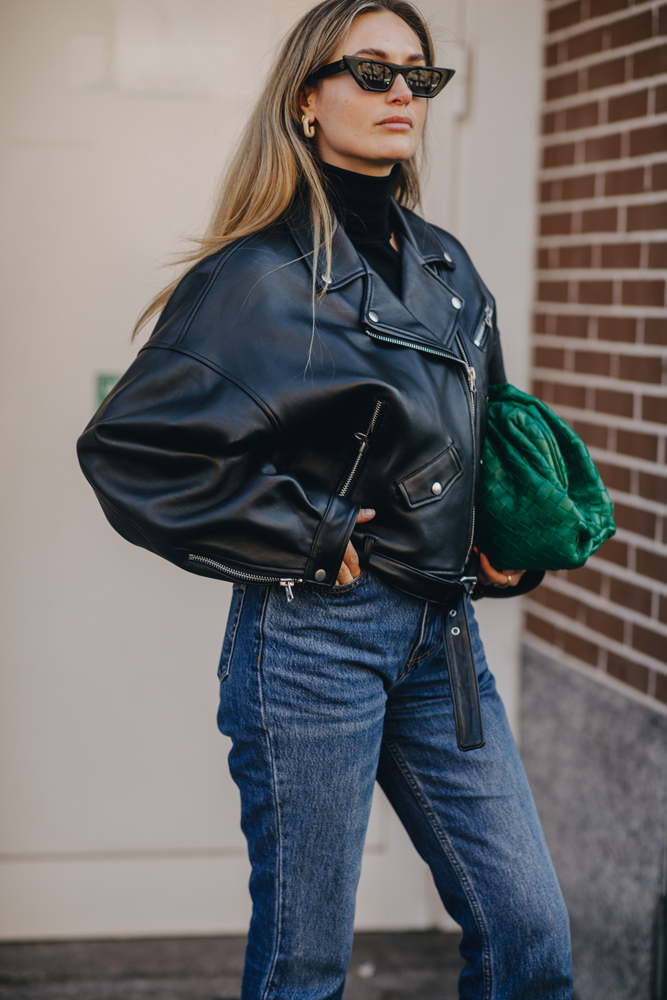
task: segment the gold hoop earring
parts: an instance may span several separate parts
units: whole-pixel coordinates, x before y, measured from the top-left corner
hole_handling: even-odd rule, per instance
[[[315,130],[314,123],[310,122],[304,113],[302,117],[302,121],[304,134],[307,138],[312,138],[315,134]]]

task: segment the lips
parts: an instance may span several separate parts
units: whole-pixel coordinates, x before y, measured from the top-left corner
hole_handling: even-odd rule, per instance
[[[392,116],[382,120],[378,123],[379,125],[386,124],[391,124],[395,123],[406,124],[412,126],[412,119],[408,117],[400,116]]]

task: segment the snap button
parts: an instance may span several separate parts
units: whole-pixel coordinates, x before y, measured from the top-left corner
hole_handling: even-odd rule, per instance
[[[374,323],[378,322],[379,318],[378,314],[374,311],[369,311],[368,316],[369,320]]]
[[[318,569],[315,573],[315,580],[318,582],[323,582],[326,578],[326,571],[323,569]]]
[[[442,485],[438,482],[434,482],[431,487],[431,491],[435,496],[439,496],[442,492]]]
[[[454,295],[451,299],[451,304],[454,308],[458,310],[462,307],[462,300],[455,296]]]
[[[451,630],[451,634],[457,637],[460,633],[460,628],[455,626]]]
[[[444,259],[448,264],[452,264],[453,260],[452,255],[445,251],[443,254]]]
[[[324,274],[323,273],[320,277],[323,284],[327,285],[331,283],[333,279],[329,278],[328,280]]]
[[[455,609],[453,609],[449,611],[449,616],[453,618],[454,617],[456,617],[457,613]]]

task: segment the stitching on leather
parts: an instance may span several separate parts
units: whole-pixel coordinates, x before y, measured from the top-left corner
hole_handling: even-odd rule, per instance
[[[266,713],[263,687],[262,662],[264,647],[264,624],[267,607],[272,588],[267,587],[260,617],[258,630],[259,636],[259,645],[257,661],[259,693],[263,723],[271,766],[274,804],[276,820],[277,842],[278,847],[277,856],[276,927],[274,949],[271,961],[271,965],[261,995],[261,1000],[266,1000],[278,960],[281,939],[282,925],[282,904],[283,868],[281,826],[277,776],[275,760]]]
[[[491,1000],[492,986],[492,976],[490,942],[481,907],[463,866],[459,860],[444,829],[439,822],[416,778],[392,737],[384,737],[383,742],[393,758],[411,790],[418,805],[424,814],[444,853],[458,877],[474,917],[483,942],[482,967],[485,983],[484,1000]]]

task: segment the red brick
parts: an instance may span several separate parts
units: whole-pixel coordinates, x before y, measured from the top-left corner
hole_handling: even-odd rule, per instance
[[[643,168],[634,168],[620,171],[608,172],[605,177],[605,195],[610,196],[626,194],[641,193],[644,189],[644,172]]]
[[[621,492],[629,493],[630,489],[630,469],[599,462],[596,464],[601,477],[605,485],[609,489],[615,489]]]
[[[652,11],[648,10],[638,14],[613,23],[609,28],[610,38],[610,47],[615,48],[636,43],[652,36]]]
[[[584,388],[579,386],[572,386],[555,383],[552,388],[554,403],[561,405],[583,409],[585,406],[586,393]]]
[[[623,567],[627,567],[628,551],[628,546],[624,543],[616,540],[612,538],[606,541],[596,553],[598,557]]]
[[[626,9],[628,5],[628,0],[591,0],[590,7],[590,17],[595,18],[622,9]]]
[[[667,72],[667,45],[661,45],[634,54],[632,61],[632,75],[633,79],[638,79]]]
[[[648,106],[648,89],[623,95],[619,97],[610,99],[608,103],[608,112],[607,117],[609,122],[624,120],[643,116],[647,114]]]
[[[568,596],[552,590],[547,586],[542,586],[531,593],[532,599],[543,605],[559,612],[576,621],[579,609],[583,607],[579,602]]]
[[[610,355],[605,353],[577,351],[575,355],[575,371],[579,373],[592,374],[608,376],[610,371]]]
[[[663,623],[667,624],[667,597],[661,596],[659,600],[659,607],[658,614],[659,620]]]
[[[582,213],[582,230],[584,233],[589,232],[616,232],[618,217],[617,208],[609,208],[603,208],[587,210]]]
[[[614,510],[614,519],[617,527],[643,536],[650,539],[655,539],[656,523],[656,517],[653,513],[636,508],[623,505],[616,504]]]
[[[665,84],[656,88],[655,95],[655,113],[660,114],[667,111],[667,84]]]
[[[658,476],[647,473],[640,472],[639,477],[639,495],[649,500],[664,504],[667,504],[667,477]],[[667,576],[661,578],[667,581]]]
[[[617,452],[633,456],[649,461],[656,461],[657,457],[658,438],[654,435],[628,431],[619,429],[617,432],[617,441],[616,448]],[[653,530],[649,533],[653,536]]]
[[[644,338],[647,344],[656,344],[667,345],[667,320],[656,318],[646,318],[645,325]]]
[[[588,90],[598,89],[619,84],[625,82],[626,62],[624,58],[617,58],[589,67],[588,74]]]
[[[589,244],[582,246],[578,246],[564,247],[560,249],[559,258],[559,266],[562,268],[588,268],[591,266],[592,254],[592,248]]]
[[[575,0],[575,2],[569,3],[550,12],[548,19],[548,33],[558,31],[571,25],[577,23],[581,20],[581,0]]]
[[[603,28],[595,28],[593,29],[571,37],[567,44],[567,55],[569,60],[582,58],[585,56],[602,51],[604,40]]]
[[[546,66],[551,67],[557,64],[558,60],[558,44],[556,43],[545,47],[544,60]]]
[[[611,390],[606,390],[598,389],[595,393],[595,409],[600,412],[604,412],[622,416],[631,417],[633,412],[633,396],[628,393],[624,393]]]
[[[651,190],[656,191],[667,190],[667,162],[663,163],[654,163],[651,172]]]
[[[634,318],[626,317],[600,317],[598,321],[598,339],[619,342],[636,342],[636,322]]]
[[[558,316],[556,320],[556,335],[573,338],[586,339],[588,330],[588,317],[571,315],[567,316]]]
[[[539,270],[544,270],[550,268],[550,255],[549,250],[545,249],[539,249],[537,255],[536,265]]]
[[[633,639],[632,644],[635,649],[662,662],[667,662],[667,637],[658,633],[635,624],[633,627]]]
[[[624,683],[645,693],[648,691],[648,686],[649,672],[647,668],[617,655],[613,653],[608,653],[607,673],[616,678]]]
[[[593,197],[595,192],[595,175],[591,174],[577,177],[567,178],[562,181],[562,200],[569,200],[587,198]]]
[[[598,124],[599,116],[599,106],[597,102],[594,102],[567,109],[565,115],[565,129],[568,131],[591,127]]]
[[[624,607],[642,614],[649,616],[651,612],[652,596],[651,591],[612,577],[610,587],[610,597],[611,601]],[[615,516],[618,510],[618,505],[615,506]]]
[[[601,259],[601,264],[603,268],[638,268],[640,264],[641,245],[637,243],[631,244],[607,244],[602,246]]]
[[[541,348],[539,347],[535,349],[535,366],[557,369],[563,369],[564,365],[564,351],[559,349],[547,348]]]
[[[575,431],[588,447],[595,447],[607,449],[607,439],[608,433],[606,427],[596,424],[592,424],[575,421],[573,427]]]
[[[543,152],[543,164],[544,168],[550,168],[562,166],[572,165],[574,161],[575,147],[573,143],[555,145],[546,147]]]
[[[658,673],[656,676],[656,680],[655,697],[662,702],[667,702],[667,677]]]
[[[649,268],[656,268],[667,269],[667,242],[662,242],[649,245]]]
[[[557,636],[557,631],[553,625],[530,613],[526,614],[526,627],[527,631],[537,636],[554,645],[556,644]]]
[[[569,213],[558,213],[541,215],[540,227],[541,235],[551,235],[568,234],[571,232],[572,218],[571,214]]]
[[[661,152],[667,150],[667,124],[666,124],[635,130],[630,133],[630,156],[641,156],[650,154],[656,152]]]
[[[568,302],[568,282],[551,282],[543,281],[538,283],[538,300],[544,302]]]
[[[622,286],[622,301],[624,305],[645,306],[651,306],[662,307],[665,303],[665,286],[664,281],[623,281]]]
[[[543,115],[542,120],[541,132],[546,135],[553,134],[556,130],[556,114],[552,112]]]
[[[627,231],[648,230],[667,229],[667,202],[629,206],[627,210]]]
[[[547,332],[546,328],[547,318],[545,314],[537,313],[534,316],[534,321],[533,328],[535,333],[543,334]]]
[[[663,583],[667,581],[667,558],[657,553],[648,551],[643,549],[638,549],[636,555],[636,562],[637,570],[641,575],[655,579]]]
[[[587,567],[583,567],[576,570],[567,571],[566,578],[569,582],[586,589],[599,594],[601,590],[603,576],[598,571],[592,570]]]
[[[661,36],[667,34],[667,5],[664,5],[659,8],[659,21],[658,32]]]
[[[642,418],[646,421],[654,423],[667,423],[667,396],[654,397],[644,396],[642,403]]]
[[[621,152],[621,135],[617,133],[598,138],[590,139],[585,142],[585,158],[586,162],[600,161],[620,158]]]
[[[624,628],[622,620],[604,611],[594,608],[586,607],[586,625],[592,629],[602,634],[619,642],[623,641]]]
[[[644,357],[628,355],[622,355],[620,358],[619,373],[621,378],[632,381],[650,383],[660,383],[662,374],[662,359],[659,357]]]
[[[613,286],[612,282],[600,281],[580,281],[578,288],[578,302],[585,304],[611,304],[613,299]]]
[[[578,87],[578,72],[570,72],[557,77],[554,77],[547,81],[546,88],[546,100],[548,101],[560,99],[577,93]]]
[[[549,203],[552,199],[552,190],[554,186],[549,182],[544,182],[540,184],[540,202],[545,203]],[[553,200],[558,200],[554,198]]]
[[[572,635],[570,632],[562,631],[563,643],[563,648],[566,653],[593,666],[597,666],[598,656],[598,647],[594,644],[578,636]]]

